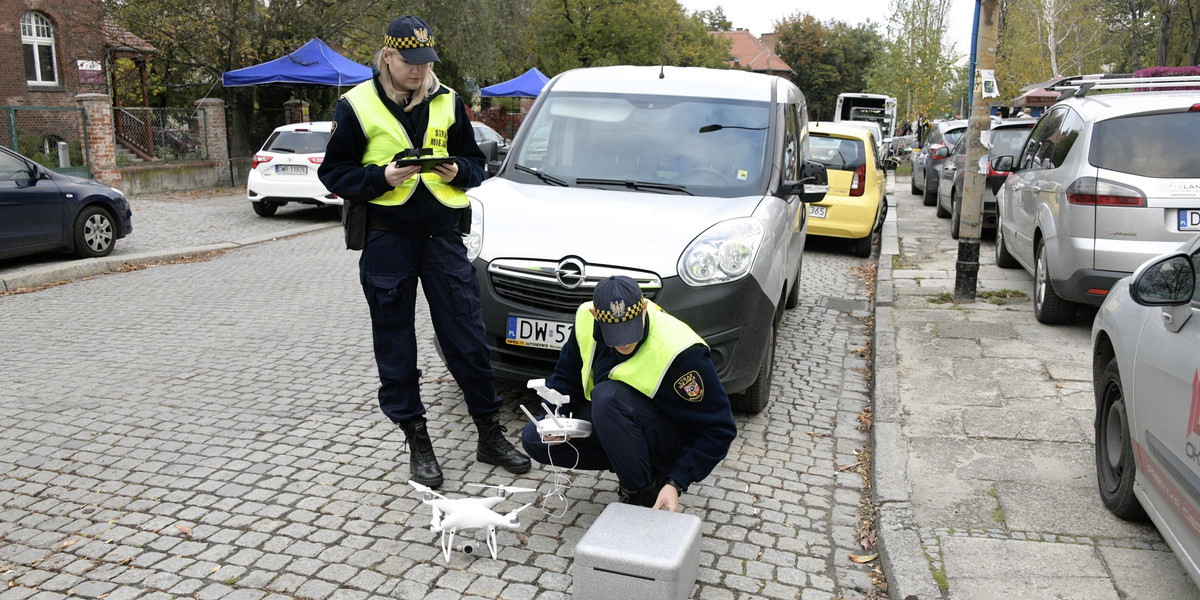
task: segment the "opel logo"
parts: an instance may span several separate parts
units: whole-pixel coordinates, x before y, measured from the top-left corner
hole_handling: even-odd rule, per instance
[[[580,287],[586,279],[584,271],[584,263],[578,258],[571,257],[562,260],[558,265],[555,271],[555,277],[558,283],[565,288],[570,289],[575,289]]]

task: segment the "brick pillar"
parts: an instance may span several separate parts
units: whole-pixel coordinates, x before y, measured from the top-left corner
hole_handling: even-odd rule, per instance
[[[193,103],[200,109],[205,149],[207,159],[212,162],[224,173],[229,173],[230,179],[226,180],[232,186],[232,165],[230,160],[228,147],[225,108],[225,101],[215,98],[203,98]]]
[[[284,103],[285,111],[285,123],[288,124],[310,122],[309,111],[309,102],[297,99],[290,99]]]
[[[107,185],[118,187],[122,185],[122,178],[116,164],[115,135],[113,125],[113,112],[111,98],[107,94],[87,93],[76,95],[74,99],[84,108],[84,117],[86,121],[86,146],[85,161],[90,160],[89,168],[94,179]]]

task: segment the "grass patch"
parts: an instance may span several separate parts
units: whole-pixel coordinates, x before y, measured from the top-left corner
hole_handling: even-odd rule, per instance
[[[1010,299],[1028,299],[1027,294],[1018,290],[1006,289],[1002,289],[997,291],[983,291],[977,292],[977,297],[985,300],[989,303],[997,305],[1006,305]]]
[[[992,516],[995,521],[1001,525],[1006,527],[1006,518],[999,500],[998,490],[996,488],[994,484],[993,484],[986,493],[996,501],[996,507],[992,512]]]
[[[942,292],[928,298],[928,302],[936,304],[944,304],[953,303],[954,299],[953,294],[946,292]]]

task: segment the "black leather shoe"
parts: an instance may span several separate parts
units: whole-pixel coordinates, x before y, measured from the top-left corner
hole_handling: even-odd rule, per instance
[[[423,485],[433,488],[439,488],[443,482],[443,474],[433,451],[432,443],[428,434],[426,420],[422,416],[414,420],[400,425],[401,429],[405,432],[406,440],[410,455],[410,470],[412,480]]]
[[[519,474],[528,472],[532,466],[529,458],[518,451],[504,436],[506,429],[499,424],[498,413],[484,417],[472,417],[479,433],[476,457],[479,462],[499,466],[512,473]]]

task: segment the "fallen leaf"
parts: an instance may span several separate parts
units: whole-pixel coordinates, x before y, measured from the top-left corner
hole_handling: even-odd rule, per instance
[[[860,564],[868,562],[874,560],[878,557],[878,553],[873,553],[868,555],[849,555],[849,558],[854,562]]]
[[[190,538],[193,534],[191,528],[185,525],[176,523],[175,526],[177,529]]]
[[[528,540],[527,536],[521,533],[517,533],[516,536],[519,542],[523,545],[527,544]]]
[[[64,548],[68,547],[77,543],[78,539],[73,539],[65,541],[61,545],[60,543],[60,548]]]
[[[209,572],[210,575],[218,571],[221,567],[220,565],[217,566],[212,568]]]

